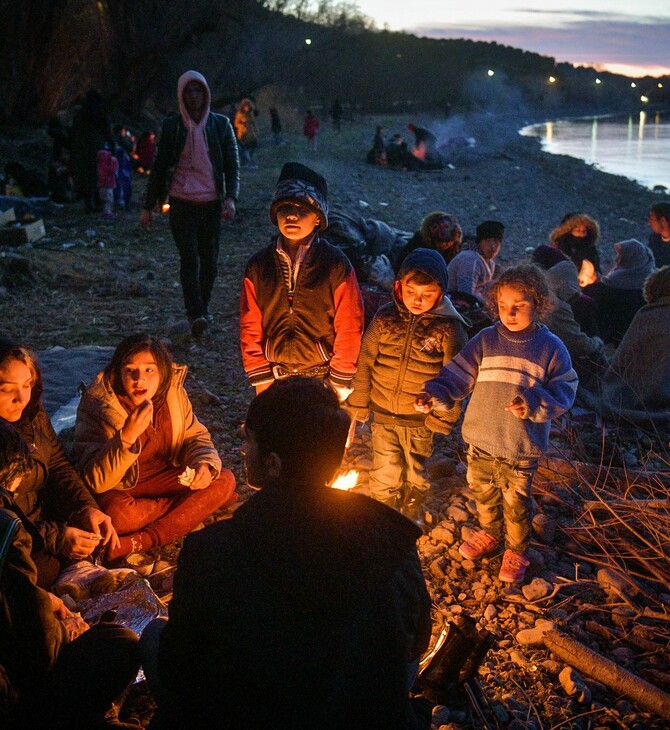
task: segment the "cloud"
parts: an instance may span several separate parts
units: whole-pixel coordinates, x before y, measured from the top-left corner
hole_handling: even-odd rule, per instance
[[[590,66],[613,64],[651,68],[665,67],[670,73],[670,19],[666,18],[625,20],[618,20],[619,16],[593,11],[578,11],[569,15],[579,15],[580,19],[570,20],[558,25],[522,25],[518,24],[474,25],[437,24],[418,26],[406,29],[413,34],[435,38],[463,38],[482,41],[491,41],[553,57],[560,62]],[[543,10],[534,12],[544,15],[559,12]]]

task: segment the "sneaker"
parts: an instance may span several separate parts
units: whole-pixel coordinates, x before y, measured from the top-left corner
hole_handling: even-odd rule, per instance
[[[501,581],[511,583],[521,583],[524,579],[526,570],[530,564],[528,560],[523,554],[507,549],[503,555],[502,565],[498,576]]]
[[[208,323],[204,316],[200,316],[191,320],[190,323],[191,334],[195,337],[199,337],[208,327]]]
[[[459,553],[467,559],[476,560],[495,551],[498,545],[498,540],[487,533],[483,530],[478,530],[471,535],[469,539],[462,543],[459,548]]]

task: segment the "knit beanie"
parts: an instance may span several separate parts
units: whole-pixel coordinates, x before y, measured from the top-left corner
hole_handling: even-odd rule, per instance
[[[543,245],[539,245],[533,252],[531,256],[531,260],[542,268],[548,270],[560,262],[568,260],[564,253],[560,249],[553,246]]]
[[[325,230],[328,225],[328,192],[327,183],[324,177],[306,166],[295,162],[288,162],[283,166],[278,179],[271,204],[269,215],[273,224],[277,224],[277,209],[283,202],[295,202],[303,205],[319,215],[320,219],[319,230]]]
[[[476,237],[477,243],[483,240],[491,238],[502,241],[504,236],[504,226],[500,221],[488,220],[481,223],[476,230]]]
[[[410,272],[415,271],[420,271],[426,274],[436,281],[441,288],[442,292],[446,294],[448,287],[448,271],[447,266],[441,254],[434,250],[420,247],[412,251],[406,256],[401,265],[397,275],[397,280],[401,279]]]

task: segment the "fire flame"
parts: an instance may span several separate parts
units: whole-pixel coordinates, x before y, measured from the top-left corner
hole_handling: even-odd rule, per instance
[[[584,287],[595,282],[597,279],[594,264],[585,258],[582,263],[578,277],[580,287]]]
[[[170,208],[170,207],[169,203],[164,203],[161,207],[161,211],[162,213],[166,213],[169,212]]]
[[[350,471],[340,474],[331,485],[331,488],[348,491],[355,487],[358,479],[359,473],[357,470],[350,470]]]

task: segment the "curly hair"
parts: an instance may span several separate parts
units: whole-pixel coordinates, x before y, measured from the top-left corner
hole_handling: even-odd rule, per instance
[[[501,273],[499,277],[490,282],[485,293],[486,307],[495,318],[498,314],[497,300],[501,289],[507,286],[523,292],[533,300],[535,307],[535,320],[540,319],[553,308],[550,297],[550,291],[544,271],[535,264],[529,263],[508,268]]]
[[[453,241],[460,243],[462,239],[462,229],[456,217],[445,212],[439,211],[434,211],[425,216],[422,221],[420,229],[421,236],[424,242],[430,247],[435,247],[439,242],[444,241],[444,232],[446,231],[449,235],[448,241]],[[446,224],[444,230],[441,229],[442,224]]]

